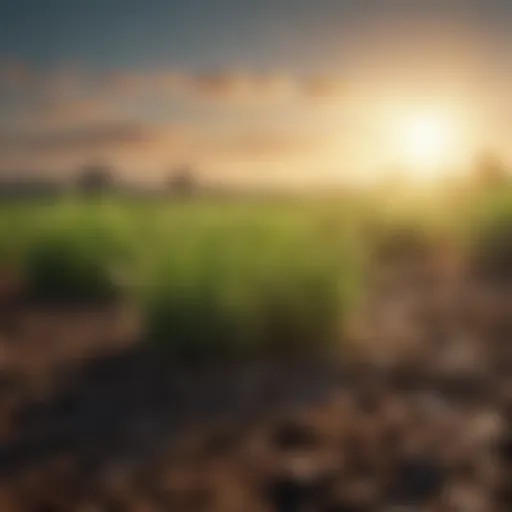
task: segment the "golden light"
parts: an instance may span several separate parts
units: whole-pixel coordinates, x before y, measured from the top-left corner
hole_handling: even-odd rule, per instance
[[[395,137],[400,163],[407,167],[411,172],[422,178],[429,178],[444,172],[451,163],[454,147],[456,143],[456,129],[455,122],[438,114],[425,114],[419,113],[404,118],[399,124]]]
[[[356,183],[378,183],[382,181],[395,180],[413,185],[436,187],[444,182],[464,176],[469,170],[476,149],[482,145],[481,127],[485,124],[479,111],[465,95],[433,93],[429,98],[427,94],[414,95],[399,91],[368,90],[356,101],[351,104],[352,109],[347,115],[347,108],[333,116],[332,159],[340,162],[339,166],[345,177],[353,167],[352,177]],[[342,114],[344,123],[351,128],[339,136],[339,118]]]

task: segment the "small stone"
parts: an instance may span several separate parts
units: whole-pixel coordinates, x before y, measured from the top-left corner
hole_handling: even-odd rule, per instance
[[[309,425],[297,421],[287,420],[277,427],[272,435],[271,442],[274,447],[286,451],[301,450],[314,447],[318,444],[318,433]]]
[[[415,504],[424,503],[438,495],[441,492],[446,479],[445,471],[438,463],[425,457],[415,457],[404,460],[399,466],[398,475],[398,479],[392,491],[392,496],[398,503],[411,504]]]

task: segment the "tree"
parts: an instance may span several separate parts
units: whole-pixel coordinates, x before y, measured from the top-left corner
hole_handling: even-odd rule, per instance
[[[504,163],[495,153],[488,151],[480,153],[475,159],[474,168],[474,177],[478,185],[487,188],[491,188],[500,187],[509,183],[510,178],[509,173]]]
[[[197,183],[195,178],[194,173],[190,167],[184,166],[172,172],[167,182],[167,188],[173,195],[182,196],[189,196],[193,194],[197,187]]]
[[[77,185],[80,190],[87,193],[94,193],[92,194],[100,193],[111,187],[112,187],[114,181],[112,169],[103,164],[90,164],[83,167],[79,174],[77,181]]]

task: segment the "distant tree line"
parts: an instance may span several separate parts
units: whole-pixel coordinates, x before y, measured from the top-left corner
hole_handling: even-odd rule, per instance
[[[186,166],[171,172],[167,180],[165,189],[174,195],[181,196],[189,196],[194,194],[198,188],[197,179],[193,170],[190,167]]]
[[[3,197],[8,196],[52,194],[58,194],[68,190],[70,186],[80,193],[86,195],[100,195],[106,192],[122,191],[125,187],[137,194],[142,190],[134,186],[124,185],[118,178],[115,168],[102,162],[94,162],[84,166],[78,171],[73,183],[57,181],[28,179],[24,180],[4,181],[0,186],[0,193]],[[512,174],[510,169],[497,153],[490,151],[483,151],[475,157],[469,173],[460,184],[485,189],[497,189],[507,186],[512,186]],[[198,171],[187,165],[182,165],[171,169],[163,178],[160,191],[171,196],[184,198],[194,196],[204,189],[204,184],[200,184]],[[402,183],[407,181],[407,171],[390,173],[384,187],[388,192],[401,187]],[[210,188],[210,193],[213,189],[218,194],[219,190]]]
[[[94,194],[103,192],[113,187],[115,184],[114,172],[111,168],[103,164],[91,164],[84,167],[80,172],[77,179],[77,187],[81,192],[89,194]]]
[[[76,180],[76,185],[79,191],[86,194],[100,194],[107,191],[116,189],[119,185],[116,179],[115,170],[111,167],[104,164],[95,163],[83,167],[79,173]],[[172,170],[166,177],[163,184],[163,190],[175,196],[185,197],[195,194],[199,188],[199,184],[197,178],[197,174],[190,166],[182,166]]]

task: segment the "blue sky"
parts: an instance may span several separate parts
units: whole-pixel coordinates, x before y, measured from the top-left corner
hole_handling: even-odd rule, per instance
[[[340,160],[351,161],[351,166],[368,169],[371,164],[342,151],[374,143],[368,117],[375,118],[378,109],[401,95],[414,111],[419,102],[440,103],[463,98],[465,114],[475,125],[482,122],[471,109],[479,102],[487,120],[487,133],[503,140],[507,134],[505,102],[512,68],[512,2],[506,0],[32,0],[2,0],[0,10],[0,106],[7,113],[1,122],[0,149],[4,168],[35,167],[36,163],[48,170],[70,168],[89,158],[104,158],[137,172],[155,173],[157,168],[185,159],[198,154],[198,144],[203,148],[199,164],[217,169],[244,168],[243,176],[290,167],[312,167],[311,161],[336,172]],[[90,133],[125,133],[128,124],[142,137],[137,144],[129,136],[125,144],[113,137],[112,150],[105,141],[95,147]],[[68,147],[71,131],[77,141],[81,130],[87,134],[87,144]],[[165,145],[169,133],[179,133],[184,143]],[[304,155],[304,138],[311,142],[309,158]],[[254,150],[243,159],[244,147]],[[302,148],[294,156],[292,146]],[[156,148],[149,141],[158,137]],[[321,97],[330,101],[311,102]]]
[[[472,25],[500,37],[509,32],[512,22],[512,4],[506,0],[198,0],[3,0],[0,9],[0,51],[44,65],[72,60],[99,67],[120,66],[144,66],[173,62],[180,65],[213,67],[251,63],[254,67],[281,64],[296,66],[315,65],[317,61],[337,60],[341,45],[353,43],[377,20],[389,25],[430,23],[434,28],[436,23],[452,22]]]
[[[192,0],[186,1],[142,0],[7,0],[0,25],[0,48],[40,63],[53,63],[76,58],[87,64],[100,67],[134,65],[146,66],[169,61],[192,66],[217,66],[245,64],[248,58],[254,65],[275,65],[276,60],[294,58],[285,36],[288,31],[299,32],[294,35],[295,42],[301,39],[300,50],[308,52],[308,46],[320,45],[318,39],[327,26],[344,22],[345,12],[359,10],[354,4],[330,1],[308,2],[299,0],[276,2],[265,0],[257,2],[244,0]]]

